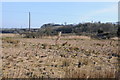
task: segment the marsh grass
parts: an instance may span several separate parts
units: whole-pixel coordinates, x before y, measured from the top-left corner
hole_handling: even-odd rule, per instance
[[[47,42],[50,40],[44,39],[21,39],[22,40],[13,38],[6,37],[8,38],[3,38],[3,45],[7,44],[9,46],[6,48],[2,48],[4,49],[4,53],[3,54],[5,55],[3,59],[4,65],[4,72],[3,77],[8,78],[31,78],[46,77],[50,76],[50,78],[60,78],[58,77],[67,78],[114,78],[115,76],[114,72],[115,72],[116,69],[115,69],[113,64],[109,62],[107,65],[107,60],[111,61],[109,60],[111,59],[106,58],[107,56],[99,56],[99,54],[103,55],[101,51],[103,50],[107,53],[107,50],[104,50],[101,45],[102,41],[98,41],[100,42],[94,40],[88,41],[90,40],[85,40],[83,44],[82,40],[78,41],[80,42],[73,42],[72,44],[72,40],[68,40],[66,44],[66,40],[60,41],[60,44],[56,45],[55,44],[55,39],[50,42]],[[21,42],[21,47],[23,48],[12,46],[11,45],[17,44],[18,46],[19,42],[20,40]],[[99,52],[98,54],[96,49],[101,49],[100,54]],[[97,45],[98,47],[92,49],[92,48],[89,47],[91,46],[93,47]],[[109,46],[109,47],[112,50],[114,50],[114,48]],[[62,75],[60,77],[59,71],[60,71]],[[11,58],[8,56],[12,55],[12,57]],[[30,40],[30,42],[27,42],[27,40]],[[111,44],[107,42],[106,42],[109,45]],[[95,43],[100,43],[98,44],[93,44]],[[12,65],[8,65],[12,63]],[[106,45],[105,43],[104,47]],[[10,43],[10,47],[9,45]]]
[[[83,69],[79,68],[80,69],[75,68],[71,68],[67,67],[65,70],[65,78],[86,78],[84,79],[91,78],[115,78],[115,71],[113,70],[109,70],[105,69],[101,71],[91,69],[93,68],[91,67],[87,69]],[[102,73],[102,74],[101,75],[101,73]]]

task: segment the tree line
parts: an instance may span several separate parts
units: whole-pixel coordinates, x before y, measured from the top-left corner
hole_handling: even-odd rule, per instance
[[[40,29],[36,32],[30,34],[28,35],[33,35],[34,33],[34,36],[28,36],[27,34],[27,37],[37,37],[48,36],[52,36],[57,35],[58,32],[62,32],[64,34],[68,34],[83,35],[90,36],[94,38],[109,38],[117,36],[118,30],[118,24],[106,23],[96,22],[98,23],[80,23],[75,25],[73,24],[63,25],[50,23],[42,25]]]
[[[19,29],[14,30],[15,33],[24,34],[26,35],[23,37],[32,38],[37,38],[45,36],[54,36],[58,34],[58,32],[62,32],[62,34],[67,34],[82,35],[89,36],[93,38],[109,39],[110,38],[118,36],[119,32],[119,25],[116,23],[112,24],[114,23],[103,23],[99,22],[91,23],[90,22],[86,23],[72,24],[65,24],[67,25],[60,24],[56,24],[52,23],[44,24],[38,29],[31,29],[31,31],[29,31],[26,29],[21,29],[17,30]],[[10,29],[9,32],[11,32]]]

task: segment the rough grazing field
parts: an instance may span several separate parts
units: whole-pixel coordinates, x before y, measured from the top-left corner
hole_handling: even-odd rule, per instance
[[[118,69],[117,64],[118,63],[117,61],[118,55],[117,57],[118,51],[118,41],[116,40],[99,40],[91,39],[86,37],[72,36],[66,37],[62,37],[59,42],[58,45],[55,45],[55,41],[56,37],[48,37],[40,39],[40,38],[35,39],[31,38],[21,38],[17,36],[18,37],[12,37],[8,36],[10,37],[3,37],[2,40],[2,66],[3,73],[2,77],[5,78],[113,78],[115,77],[115,73],[117,70]]]

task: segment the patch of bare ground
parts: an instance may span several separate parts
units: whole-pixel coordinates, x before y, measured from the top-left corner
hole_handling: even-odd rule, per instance
[[[118,59],[117,61],[118,57],[118,42],[115,40],[95,40],[84,37],[74,36],[70,37],[62,37],[58,44],[59,45],[55,45],[55,41],[56,37],[52,37],[38,38],[35,39],[31,38],[9,38],[11,39],[6,38],[2,39],[3,41],[2,47],[2,51],[3,57],[2,55],[3,66],[2,64],[3,76],[5,78],[52,78],[114,78],[115,76],[115,72],[117,71],[118,65],[117,67]]]

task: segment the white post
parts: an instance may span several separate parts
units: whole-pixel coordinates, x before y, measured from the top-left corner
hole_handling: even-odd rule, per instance
[[[56,42],[54,43],[58,44],[58,42],[60,39],[62,32],[59,32],[57,38],[56,37]]]

